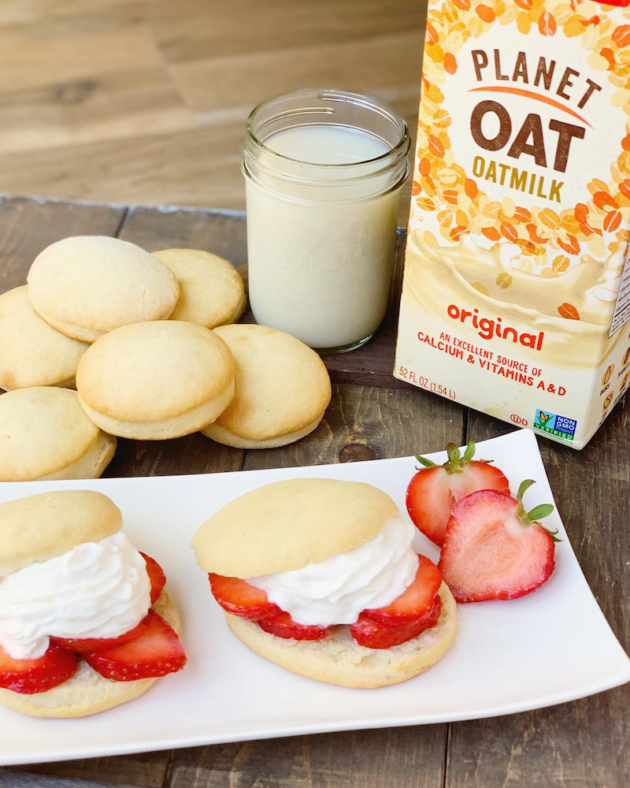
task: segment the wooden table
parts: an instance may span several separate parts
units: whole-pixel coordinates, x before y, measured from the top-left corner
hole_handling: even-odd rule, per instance
[[[0,769],[0,786],[50,788],[99,788],[110,785],[149,788],[469,788],[624,788],[630,784],[630,685],[585,700],[519,715],[470,722],[299,737],[5,769]],[[395,457],[441,449],[449,440],[462,445],[470,438],[481,440],[508,432],[513,427],[396,381],[387,372],[392,367],[396,299],[404,234],[400,232],[396,284],[385,329],[365,350],[328,360],[334,384],[331,406],[317,431],[296,444],[278,449],[247,452],[217,445],[198,435],[159,443],[122,441],[107,474],[113,476],[221,472]],[[621,402],[588,447],[580,453],[542,439],[540,443],[549,478],[574,549],[602,609],[627,651],[630,647],[630,534],[628,523],[630,483],[630,424]],[[151,250],[181,246],[211,250],[243,266],[246,260],[245,217],[240,213],[187,209],[161,209],[6,198],[0,201],[0,291],[23,284],[30,262],[47,244],[73,234],[115,235]],[[562,672],[562,664],[549,664],[550,671]]]

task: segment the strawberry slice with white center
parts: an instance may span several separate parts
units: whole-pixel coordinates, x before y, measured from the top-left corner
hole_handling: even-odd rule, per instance
[[[146,618],[137,625],[137,626],[125,633],[115,638],[64,638],[52,637],[50,641],[61,647],[79,654],[113,648],[133,640],[141,636],[144,632],[146,628],[145,624]]]
[[[379,623],[367,617],[366,613],[362,613],[357,621],[350,627],[351,635],[357,644],[364,647],[374,649],[386,649],[400,645],[420,635],[424,631],[433,627],[438,623],[442,608],[442,602],[440,597],[436,595],[430,608],[424,615],[411,622],[393,623]]]
[[[72,677],[76,671],[79,663],[79,657],[55,644],[51,644],[44,655],[36,659],[14,659],[0,646],[0,688],[8,689],[21,694],[34,694],[44,692],[63,683]]]
[[[160,565],[151,557],[141,552],[141,554],[146,563],[146,569],[151,585],[151,604],[154,604],[160,596],[166,583],[166,576]]]
[[[414,580],[410,586],[388,606],[377,609],[367,609],[361,614],[366,618],[385,625],[400,625],[414,623],[427,614],[433,606],[437,594],[442,583],[442,574],[436,565],[424,556],[418,554],[418,569]]]
[[[100,651],[85,653],[84,658],[92,668],[105,678],[117,681],[132,681],[147,678],[156,678],[181,670],[187,661],[184,647],[174,630],[160,615],[151,610],[144,620],[145,629],[140,637],[122,645]]]
[[[281,612],[280,607],[268,601],[267,593],[239,578],[222,576],[214,573],[208,573],[212,594],[224,610],[239,617],[252,620],[260,620],[276,616]]]
[[[408,512],[416,527],[437,545],[442,546],[447,524],[452,508],[456,502],[476,491],[488,489],[509,493],[509,482],[503,473],[486,460],[474,460],[475,446],[474,442],[470,440],[462,458],[458,447],[451,443],[447,445],[448,461],[440,466],[416,454],[417,461],[425,467],[419,470],[412,479],[408,487],[406,501]]]
[[[258,625],[265,631],[276,636],[287,639],[304,640],[313,641],[322,640],[330,634],[330,628],[311,625],[304,625],[294,621],[288,612],[281,611],[279,614],[271,618],[266,618],[258,621]]]
[[[439,564],[444,579],[457,601],[461,603],[491,600],[510,600],[529,594],[543,584],[553,572],[556,534],[547,530],[537,521],[550,514],[554,507],[549,504],[541,504],[527,514],[521,502],[524,492],[535,482],[528,480],[522,483],[516,498],[506,494],[490,490],[476,492],[455,504],[449,521]]]

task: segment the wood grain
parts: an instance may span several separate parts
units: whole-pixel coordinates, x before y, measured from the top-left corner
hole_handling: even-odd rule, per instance
[[[48,245],[67,236],[83,234],[116,235],[125,214],[125,208],[105,205],[86,205],[58,202],[44,202],[35,200],[7,199],[0,197],[0,292],[25,284],[29,268],[35,257]]]
[[[486,788],[622,788],[627,785],[630,772],[630,685],[572,703],[512,716],[455,724],[450,729],[445,788]],[[556,502],[581,567],[607,619],[626,650],[630,649],[630,533],[625,526],[630,495],[630,432],[627,415],[621,402],[582,453],[540,438],[539,443]],[[510,426],[471,410],[467,428],[467,439],[483,440],[513,430]],[[562,672],[562,665],[549,664],[549,670]]]
[[[144,204],[202,205],[244,209],[244,186],[240,170],[240,150],[246,116],[254,106],[272,95],[302,87],[319,85],[375,94],[391,102],[415,127],[426,0],[262,0],[100,0],[97,4],[86,0],[3,0],[0,16],[0,165],[3,189],[9,193]],[[401,209],[399,224],[406,224],[407,200]]]

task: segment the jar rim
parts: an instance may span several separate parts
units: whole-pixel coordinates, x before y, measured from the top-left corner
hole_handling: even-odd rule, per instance
[[[349,172],[354,168],[394,158],[402,154],[406,157],[410,147],[409,127],[406,121],[386,102],[371,96],[333,89],[303,89],[276,96],[257,105],[249,114],[246,125],[246,136],[254,145],[260,148],[267,154],[278,159],[297,164],[304,168],[323,169],[345,169]],[[282,98],[303,96],[309,95],[336,101],[342,101],[358,104],[389,116],[391,120],[400,130],[400,138],[396,144],[383,153],[369,159],[363,159],[358,161],[338,163],[318,163],[305,161],[281,154],[267,146],[253,131],[253,125],[257,115],[265,108]],[[370,132],[358,126],[339,123],[334,125],[344,128],[354,128],[370,134]],[[304,114],[304,111],[294,111],[293,114]],[[323,108],[318,110],[319,114],[326,112]],[[371,135],[381,139],[377,135]]]

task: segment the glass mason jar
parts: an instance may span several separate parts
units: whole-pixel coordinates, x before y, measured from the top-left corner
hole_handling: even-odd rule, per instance
[[[246,187],[250,301],[256,322],[291,333],[321,353],[345,352],[369,341],[385,315],[390,288],[400,190],[409,173],[408,153],[410,145],[407,123],[391,108],[375,98],[334,90],[303,90],[277,97],[256,107],[248,119],[243,158]]]

